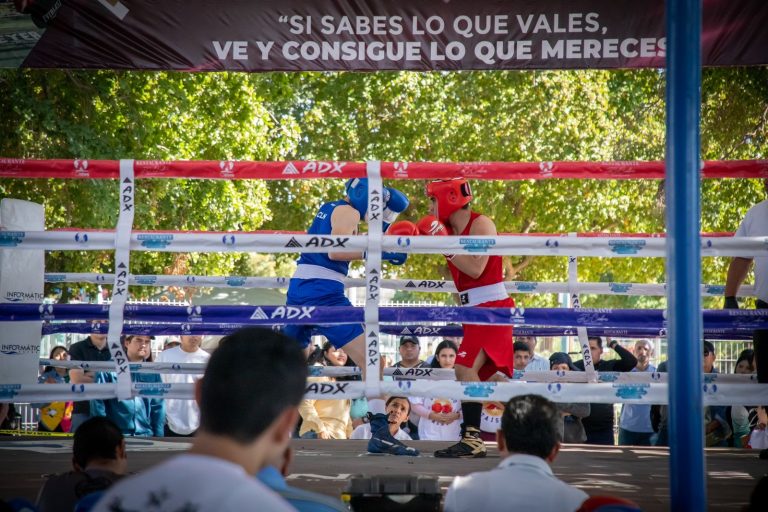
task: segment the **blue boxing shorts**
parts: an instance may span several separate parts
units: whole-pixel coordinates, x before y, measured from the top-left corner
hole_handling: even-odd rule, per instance
[[[344,293],[344,286],[342,282],[326,279],[301,279],[291,278],[288,290],[286,305],[297,306],[353,306]],[[284,334],[295,339],[305,348],[309,345],[311,336],[316,333],[325,336],[336,348],[340,348],[365,332],[363,326],[359,324],[323,325],[291,324],[282,329]]]

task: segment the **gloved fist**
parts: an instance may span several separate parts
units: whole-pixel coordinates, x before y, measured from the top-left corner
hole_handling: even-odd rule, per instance
[[[434,216],[428,215],[419,220],[417,224],[419,231],[422,235],[439,236],[448,236],[449,233],[447,227],[439,220]],[[452,260],[455,255],[451,254],[444,254],[444,257],[448,260]]]
[[[737,300],[735,296],[726,296],[725,299],[723,309],[739,309],[739,305]]]
[[[413,222],[404,220],[402,221],[398,221],[392,224],[386,232],[385,235],[404,236],[416,236],[420,234],[419,229]]]
[[[448,230],[446,226],[434,216],[428,215],[419,220],[417,224],[419,231],[422,235],[441,236],[448,236]]]
[[[382,252],[382,260],[387,261],[394,265],[401,265],[405,263],[408,255],[406,253],[390,252]]]
[[[408,207],[409,203],[407,196],[402,192],[394,188],[384,187],[383,191],[384,207],[382,218],[383,225],[382,228],[385,233],[388,230],[389,226],[394,222],[398,215]]]

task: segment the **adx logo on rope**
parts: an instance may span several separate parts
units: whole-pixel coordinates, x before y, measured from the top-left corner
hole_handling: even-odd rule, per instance
[[[408,281],[405,286],[407,288],[412,288],[435,289],[444,289],[447,282],[445,281],[437,281],[423,280],[418,282]]]
[[[299,169],[294,162],[289,162],[283,170],[282,175],[292,175],[310,173],[325,174],[342,173],[342,169],[346,164],[346,162],[337,162],[333,161],[329,162],[319,161],[308,161]]]
[[[249,319],[256,320],[283,319],[312,319],[312,314],[316,307],[312,306],[302,306],[298,307],[290,306],[279,306],[270,315],[260,307],[256,308]]]

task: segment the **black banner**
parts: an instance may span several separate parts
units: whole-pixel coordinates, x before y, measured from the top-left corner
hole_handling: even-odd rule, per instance
[[[144,69],[198,71],[252,71],[530,69],[625,68],[663,67],[666,49],[664,1],[660,0],[449,0],[390,1],[346,0],[204,0],[20,0],[0,2],[0,67]],[[709,66],[759,65],[768,63],[768,2],[764,0],[703,0],[703,64]]]

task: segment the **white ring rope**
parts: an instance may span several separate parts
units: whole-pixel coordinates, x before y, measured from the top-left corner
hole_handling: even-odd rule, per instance
[[[615,238],[589,237],[569,237],[565,235],[554,235],[550,238],[530,235],[462,236],[424,236],[402,237],[385,235],[380,238],[382,251],[428,254],[464,254],[610,257],[666,257],[666,238],[652,237]],[[262,253],[358,251],[363,252],[368,248],[368,235],[333,236],[274,234],[254,234],[235,232],[223,234],[199,233],[157,233],[145,234],[133,232],[130,238],[130,249],[136,251],[181,252],[258,252]],[[0,244],[5,249],[69,250],[115,250],[115,237],[114,232],[5,231],[0,233]],[[768,237],[705,237],[701,238],[701,256],[752,257],[768,253]]]
[[[508,293],[532,294],[555,293],[568,293],[573,289],[576,293],[587,294],[637,296],[664,296],[666,292],[666,284],[650,284],[611,282],[578,282],[574,284],[561,282],[505,281],[504,285]],[[239,289],[283,289],[288,287],[290,277],[282,277],[172,275],[128,275],[129,285],[138,286],[217,287]],[[388,289],[432,293],[458,293],[453,282],[442,280],[398,279],[385,279],[380,281],[381,288]],[[106,285],[114,278],[114,274],[100,273],[45,273],[45,283],[73,283],[78,282]],[[716,284],[703,284],[701,288],[702,296],[715,297],[723,297],[724,285]],[[346,278],[343,283],[349,288],[362,288],[368,286],[364,279]],[[738,296],[743,297],[755,296],[754,285],[745,285],[740,288]]]

